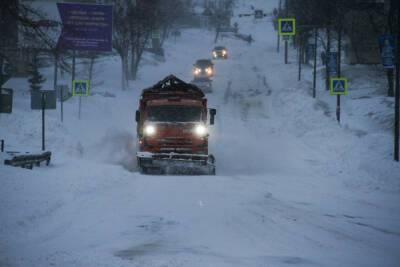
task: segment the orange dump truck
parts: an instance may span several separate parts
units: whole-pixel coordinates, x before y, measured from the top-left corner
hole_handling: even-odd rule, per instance
[[[215,160],[213,156],[208,153],[209,125],[214,125],[214,120],[216,113],[216,109],[207,109],[207,100],[201,90],[192,84],[186,83],[172,75],[166,78],[155,85],[142,91],[139,108],[136,112],[137,131],[138,143],[139,148],[137,154],[138,167],[142,173],[159,173],[206,174],[215,175]]]

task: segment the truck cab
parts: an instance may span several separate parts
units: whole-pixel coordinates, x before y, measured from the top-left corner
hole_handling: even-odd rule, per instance
[[[176,77],[171,75],[150,88],[143,90],[140,101],[139,109],[136,113],[138,145],[137,159],[139,168],[142,173],[148,173],[154,171],[163,173],[180,172],[188,173],[215,174],[214,157],[208,153],[209,126],[214,124],[214,118],[216,114],[216,109],[207,109],[207,100],[201,90],[195,86],[184,82]]]

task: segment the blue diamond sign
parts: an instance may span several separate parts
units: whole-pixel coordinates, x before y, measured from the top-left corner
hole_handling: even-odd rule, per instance
[[[347,79],[345,78],[331,78],[330,81],[330,95],[347,95],[348,93]]]
[[[291,36],[295,35],[296,31],[296,20],[293,18],[285,18],[281,19],[278,19],[278,25],[279,35],[282,36]]]
[[[89,96],[89,80],[75,80],[73,81],[72,90],[72,95],[75,96]]]

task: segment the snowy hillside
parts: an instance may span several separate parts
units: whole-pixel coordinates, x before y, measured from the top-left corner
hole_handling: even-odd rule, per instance
[[[53,152],[52,165],[31,170],[0,165],[0,266],[247,266],[400,266],[400,165],[392,162],[391,100],[384,96],[384,80],[376,78],[381,70],[377,67],[347,66],[343,69],[349,79],[349,96],[343,97],[342,124],[337,123],[335,117],[335,101],[323,87],[324,81],[319,74],[316,100],[310,94],[312,69],[304,67],[302,81],[298,82],[295,50],[290,46],[290,64],[284,65],[283,54],[276,53],[276,35],[270,17],[256,22],[252,17],[236,17],[240,31],[252,35],[255,41],[251,45],[238,39],[225,37],[218,43],[227,47],[230,53],[228,61],[215,61],[214,91],[208,95],[209,106],[217,109],[216,125],[210,129],[210,150],[216,156],[217,176],[160,176],[139,174],[136,165],[136,130],[135,115],[141,90],[152,85],[171,73],[187,81],[192,80],[192,65],[198,58],[210,58],[216,32],[196,29],[185,29],[177,40],[166,40],[166,62],[160,62],[150,55],[146,55],[137,81],[131,83],[129,91],[120,90],[120,62],[118,57],[103,58],[99,64],[96,79],[104,83],[93,89],[91,97],[82,99],[82,118],[78,120],[78,99],[69,99],[64,105],[64,123],[60,122],[60,110],[47,110],[47,148]],[[41,147],[41,112],[30,110],[26,79],[12,79],[5,86],[16,89],[13,114],[0,114],[0,139],[5,139],[7,150],[39,151]],[[270,13],[278,0],[241,0],[234,14],[251,11],[250,5],[261,8]],[[47,86],[52,87],[52,68],[42,70],[47,74]],[[359,73],[365,67],[371,74],[366,81]]]

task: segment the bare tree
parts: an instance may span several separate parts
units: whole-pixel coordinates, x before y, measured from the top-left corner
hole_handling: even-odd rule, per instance
[[[113,13],[113,46],[119,55],[121,60],[121,74],[121,86],[123,90],[127,89],[128,85],[128,60],[130,44],[130,30],[129,23],[128,10],[129,6],[127,5],[126,1],[122,0],[117,0],[114,4]]]

